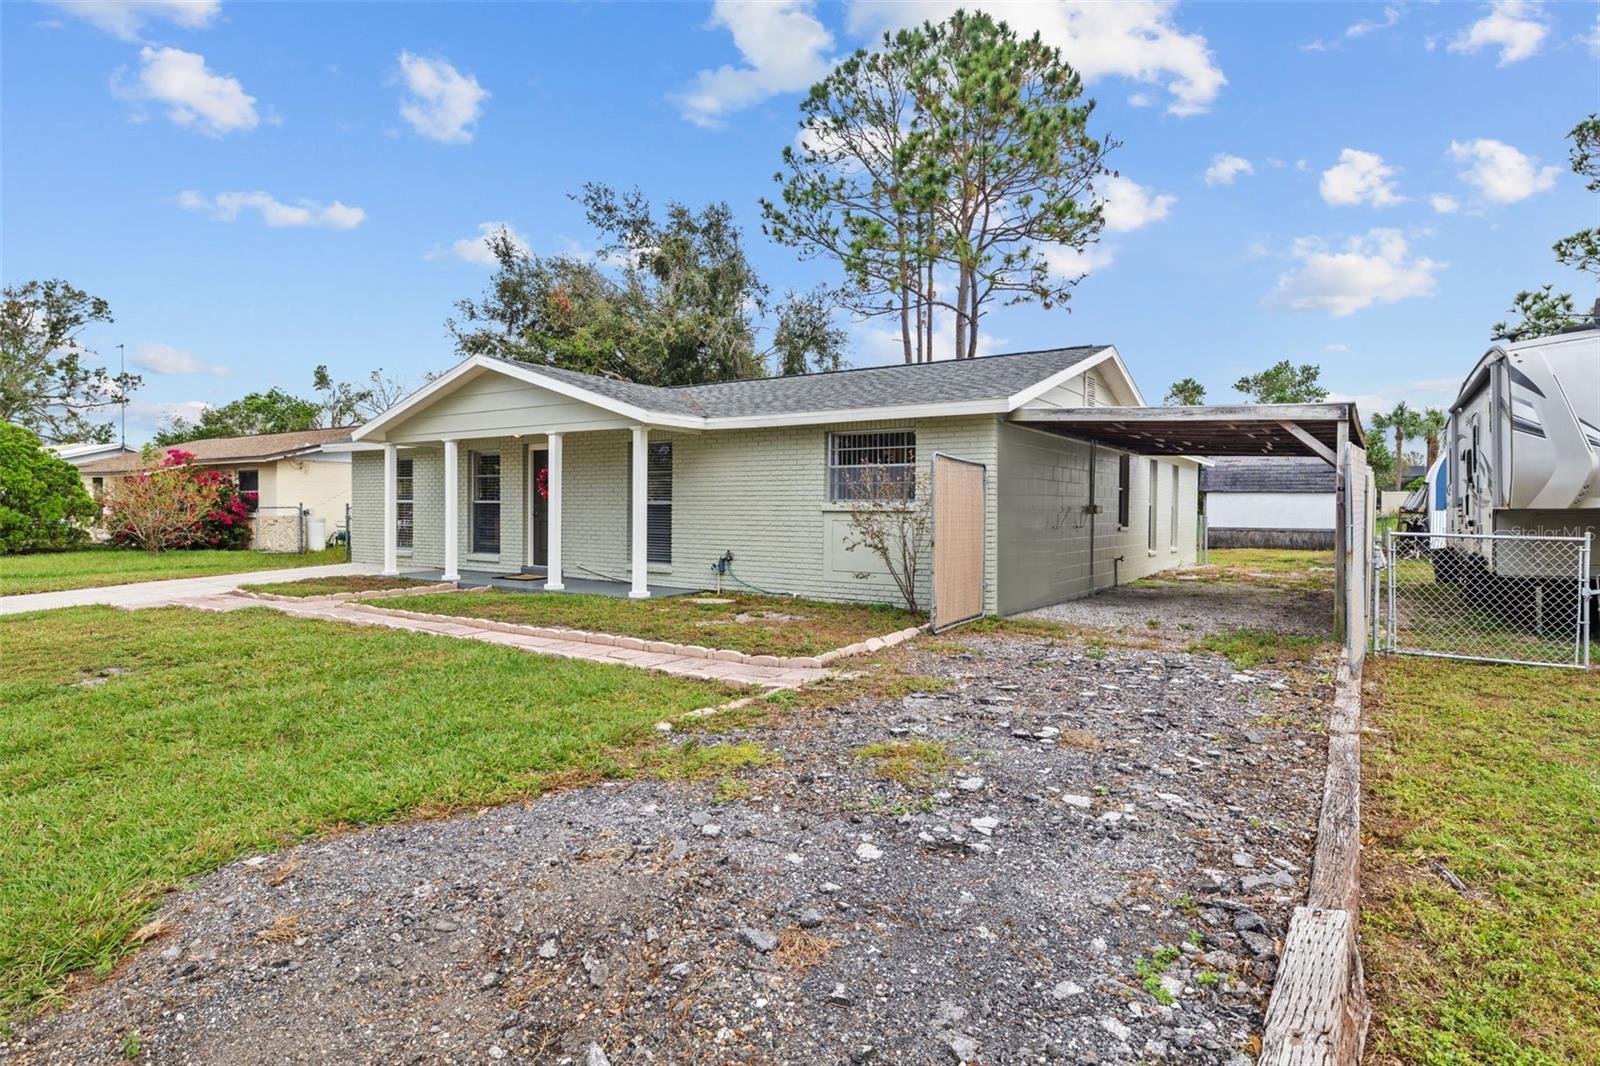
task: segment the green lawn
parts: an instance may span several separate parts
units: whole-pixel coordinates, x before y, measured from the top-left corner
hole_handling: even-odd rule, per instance
[[[205,550],[173,551],[156,554],[122,548],[97,547],[67,552],[0,556],[0,595],[13,595],[260,570],[346,563],[346,551],[342,546],[297,555],[243,551]]]
[[[434,585],[438,582],[400,577],[386,577],[378,575],[355,574],[351,575],[307,578],[297,580],[247,584],[242,587],[249,591],[285,596],[304,598],[341,593],[353,593],[394,590]]]
[[[1368,666],[1382,693],[1375,706],[1368,702],[1371,732],[1364,743],[1364,829],[1370,840],[1363,854],[1363,952],[1374,1016],[1367,1061],[1374,1064],[1556,1064],[1600,1062],[1600,677],[1593,673],[1395,658]],[[1465,896],[1450,886],[1434,862],[1467,884]]]
[[[404,610],[543,626],[555,626],[741,651],[752,655],[809,656],[922,623],[924,619],[892,606],[830,603],[800,599],[728,593],[717,596],[676,596],[642,600],[590,595],[491,591],[483,592],[426,594],[404,599]]]
[[[289,618],[265,608],[222,615],[173,609],[129,612],[107,607],[84,607],[0,617],[0,783],[0,1021],[58,986],[68,973],[82,967],[109,968],[167,889],[231,860],[331,827],[502,801],[578,775],[620,772],[628,746],[651,744],[655,721],[731,698],[723,686],[624,667],[536,656],[484,643]]]

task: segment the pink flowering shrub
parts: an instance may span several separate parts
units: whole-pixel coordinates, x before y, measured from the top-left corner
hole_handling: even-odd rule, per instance
[[[106,524],[114,542],[154,552],[187,548],[241,549],[248,545],[251,533],[250,520],[254,493],[240,493],[231,473],[194,467],[192,453],[170,448],[158,466],[124,477],[106,496]]]

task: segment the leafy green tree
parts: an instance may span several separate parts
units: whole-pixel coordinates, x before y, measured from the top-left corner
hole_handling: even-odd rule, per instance
[[[1205,387],[1191,376],[1172,383],[1164,399],[1165,405],[1197,406],[1205,403]]]
[[[857,51],[814,87],[802,105],[800,146],[785,149],[778,202],[762,200],[766,233],[807,256],[826,255],[840,261],[854,310],[867,315],[898,315],[906,363],[934,358],[934,315],[942,311],[954,317],[956,358],[976,355],[982,318],[993,305],[1038,302],[1048,308],[1066,303],[1080,277],[1066,277],[1052,264],[1051,251],[1081,250],[1096,240],[1104,221],[1092,191],[1110,147],[1086,132],[1094,102],[1083,100],[1080,77],[1038,34],[1025,38],[985,13],[958,11],[944,22],[885,35],[878,52]],[[955,275],[954,294],[937,290],[940,268]]]
[[[1368,438],[1366,453],[1367,463],[1373,473],[1375,484],[1381,486],[1395,480],[1396,466],[1394,455],[1379,432],[1378,427],[1374,426],[1374,434]]]
[[[1520,316],[1518,320],[1496,322],[1491,329],[1492,337],[1516,340],[1545,336],[1585,323],[1600,324],[1600,300],[1589,310],[1581,314],[1571,294],[1553,292],[1554,284],[1546,284],[1537,290],[1522,290],[1513,299],[1509,313]],[[1568,131],[1572,142],[1569,157],[1571,171],[1587,179],[1585,187],[1589,192],[1600,192],[1600,115],[1592,114]],[[1590,227],[1558,240],[1552,247],[1558,262],[1588,275],[1600,276],[1600,229]]]
[[[826,291],[820,288],[807,293],[791,293],[778,310],[771,348],[777,373],[784,376],[835,370],[842,367],[846,333],[833,320],[831,302]]]
[[[1370,420],[1371,429],[1377,433],[1392,431],[1394,435],[1394,445],[1390,472],[1396,489],[1401,488],[1407,459],[1405,445],[1406,439],[1426,436],[1428,420],[1401,400],[1391,411],[1375,413]]]
[[[660,221],[638,189],[621,195],[606,185],[587,183],[580,196],[589,222],[604,238],[601,254],[621,263],[620,304],[631,329],[625,354],[641,375],[634,378],[661,385],[682,385],[763,376],[766,370],[756,347],[752,312],[766,313],[769,293],[747,258],[730,206],[720,201],[698,211],[671,201]]]
[[[1415,428],[1417,435],[1424,439],[1426,448],[1426,468],[1430,470],[1438,456],[1442,443],[1443,434],[1448,425],[1448,416],[1439,408],[1427,408],[1416,416]]]
[[[79,341],[83,330],[91,324],[112,322],[109,303],[58,279],[4,287],[0,304],[0,419],[24,426],[52,444],[74,441],[110,442],[114,433],[110,423],[91,423],[89,415],[124,404],[129,393],[142,384],[139,376],[125,373],[112,375],[104,368],[90,365],[94,354]]]
[[[1233,384],[1234,389],[1251,397],[1255,402],[1263,404],[1315,403],[1326,399],[1328,391],[1320,382],[1320,367],[1311,364],[1295,365],[1284,359],[1263,371],[1242,377]]]
[[[498,265],[488,288],[479,300],[463,299],[456,304],[459,317],[446,320],[460,356],[483,355],[635,380],[645,380],[626,356],[633,326],[623,309],[618,286],[593,264],[571,256],[540,257],[525,250],[504,228],[485,240]]]
[[[82,545],[88,539],[88,529],[98,515],[98,508],[84,486],[76,468],[44,448],[35,432],[7,421],[0,424],[0,554],[62,550]]]
[[[178,417],[171,418],[153,437],[153,442],[159,449],[195,440],[261,434],[302,431],[317,428],[324,407],[317,401],[295,396],[275,386],[265,392],[252,392],[241,398],[219,406],[204,408],[194,422]]]

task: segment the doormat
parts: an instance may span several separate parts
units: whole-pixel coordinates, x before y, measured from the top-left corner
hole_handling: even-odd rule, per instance
[[[517,581],[546,581],[546,575],[541,573],[539,574],[524,574],[502,575],[504,580]]]

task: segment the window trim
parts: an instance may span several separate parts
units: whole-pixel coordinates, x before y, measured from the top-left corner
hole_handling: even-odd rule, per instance
[[[672,565],[673,533],[673,500],[674,450],[672,440],[646,442],[646,559],[647,565],[668,567]],[[664,498],[653,494],[657,484],[651,468],[657,455],[664,453],[666,458],[665,477],[667,494]],[[658,516],[664,512],[665,518],[665,557],[660,557],[656,553],[658,530],[654,527]]]
[[[1117,521],[1119,529],[1124,530],[1131,525],[1131,491],[1132,455],[1123,452],[1118,458],[1118,476]]]
[[[915,502],[917,498],[917,433],[915,429],[830,431],[825,436],[825,497],[827,503],[851,507],[865,504]],[[902,470],[906,494],[898,496],[855,497],[840,493],[842,482],[838,476],[842,471],[867,469]],[[909,461],[894,463],[839,463],[840,452],[851,451],[889,450],[910,449]],[[856,443],[845,447],[841,442],[854,438],[868,438],[872,437],[899,437],[901,442]]]
[[[469,555],[497,557],[501,554],[503,539],[503,453],[497,451],[468,451],[469,536]],[[492,549],[479,544],[478,511],[480,506],[487,507],[492,505],[495,509],[496,525],[494,545]],[[496,495],[494,499],[479,499],[479,478],[491,476],[478,473],[479,461],[493,456],[496,463],[496,470],[493,476],[496,482]]]
[[[1169,550],[1176,551],[1178,547],[1179,506],[1180,488],[1180,469],[1174,463],[1171,467],[1171,498],[1169,502]]]
[[[1153,554],[1157,549],[1158,539],[1159,497],[1159,465],[1156,459],[1150,459],[1148,463],[1149,487],[1147,505],[1147,550]]]
[[[410,555],[414,550],[415,532],[415,457],[396,457],[396,549],[398,553]]]
[[[245,503],[252,515],[260,507],[260,469],[256,467],[236,468],[234,472],[234,485],[242,498],[248,491],[254,499],[246,499]],[[241,485],[241,476],[248,473],[255,477],[256,488],[247,490]]]

